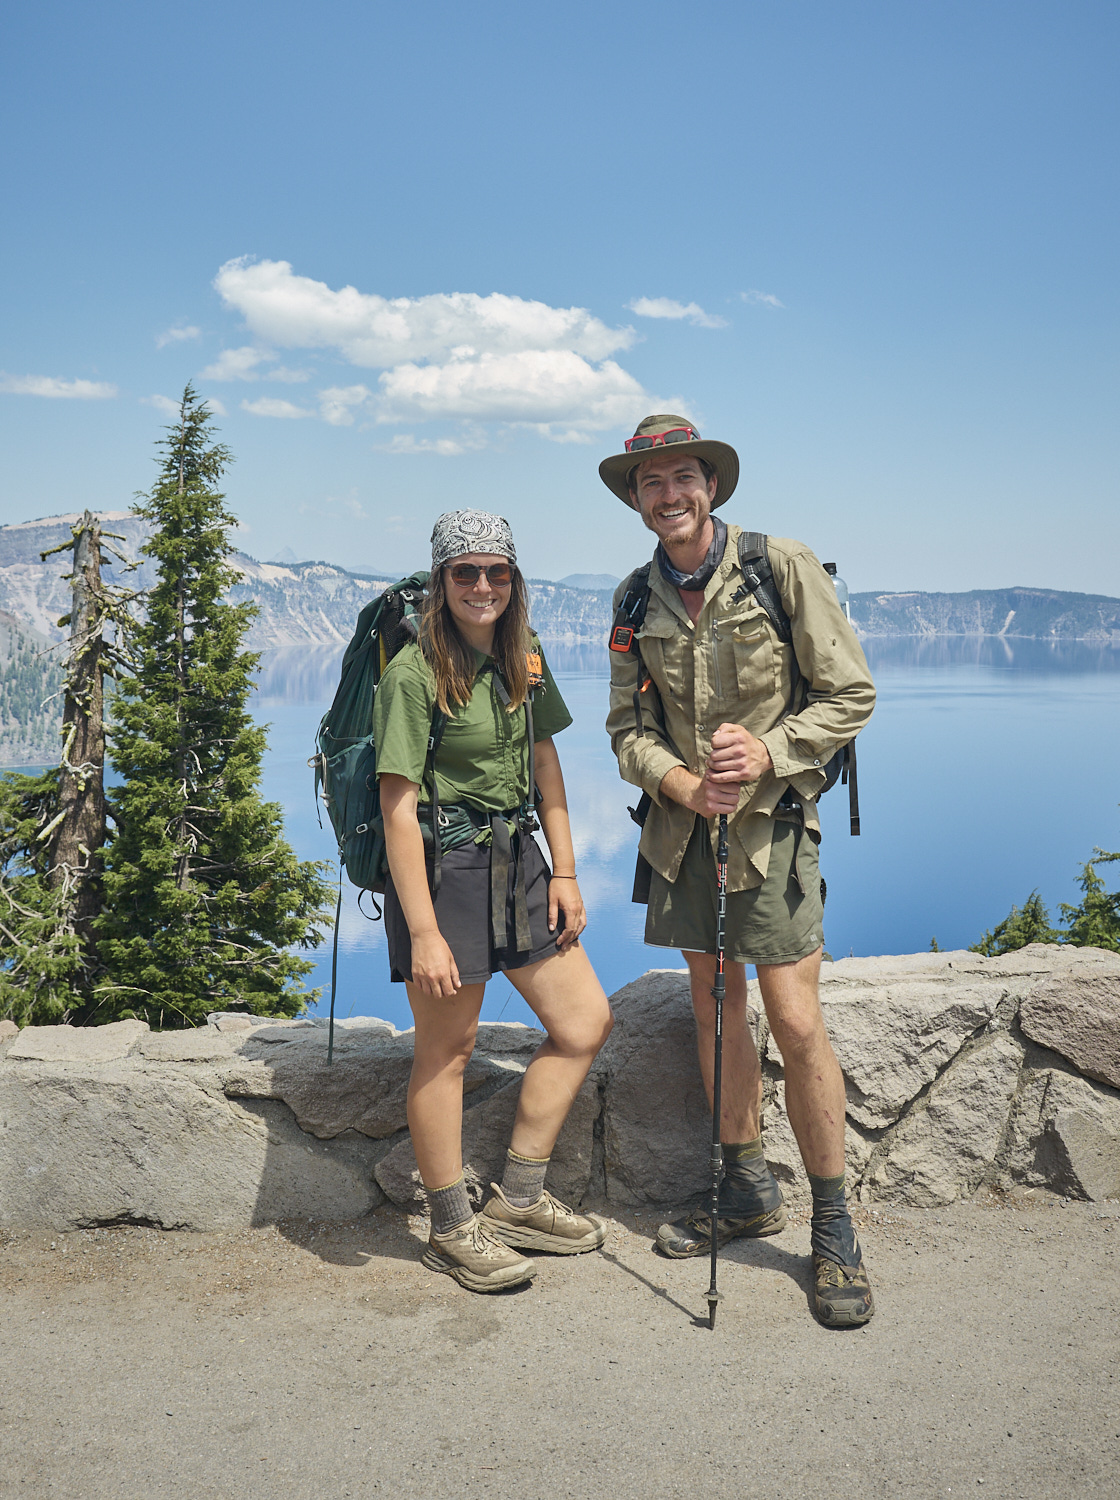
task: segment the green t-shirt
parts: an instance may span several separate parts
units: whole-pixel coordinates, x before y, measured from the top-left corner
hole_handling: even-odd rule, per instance
[[[529,796],[526,718],[524,706],[509,713],[500,698],[494,672],[487,669],[490,659],[476,652],[476,675],[470,702],[457,708],[448,719],[434,763],[441,804],[465,802],[494,813],[517,808]],[[373,721],[378,774],[397,774],[421,786],[420,802],[430,802],[430,787],[423,785],[429,732],[435,704],[434,677],[417,644],[406,645],[387,665],[375,695]],[[543,685],[533,693],[534,741],[550,738],[573,722],[542,654]]]

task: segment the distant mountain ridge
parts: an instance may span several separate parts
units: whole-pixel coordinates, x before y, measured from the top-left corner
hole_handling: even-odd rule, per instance
[[[852,594],[852,622],[863,636],[998,636],[1120,644],[1120,598],[1018,587],[960,593],[914,591]],[[259,609],[246,643],[255,650],[348,643],[359,611],[378,590],[402,575],[393,570],[357,573],[322,561],[264,563],[237,551],[230,560],[242,577],[230,594],[235,601],[254,599]],[[69,587],[60,576],[67,570],[65,554],[40,562],[39,553],[66,539],[77,515],[49,517],[0,528],[0,608],[47,640],[59,642],[64,635],[56,620],[69,609]],[[569,583],[530,579],[533,623],[546,645],[599,646],[605,643],[611,615],[612,588],[578,588]],[[104,529],[122,534],[121,551],[136,559],[147,534],[145,522],[128,512],[102,513]],[[128,578],[134,588],[154,582],[154,568],[146,559],[135,573],[125,575],[116,560],[108,559],[107,574],[114,582]],[[569,575],[596,579],[608,575]]]
[[[358,614],[373,595],[402,576],[399,571],[370,568],[361,575],[326,562],[262,563],[247,554],[234,551],[230,560],[242,579],[231,591],[233,601],[254,600],[260,610],[247,635],[250,649],[265,650],[309,644],[345,644],[350,640]],[[41,562],[39,554],[67,539],[78,513],[0,527],[0,607],[49,641],[61,642],[64,633],[56,621],[70,609],[69,586],[62,576],[68,569],[65,553]],[[543,580],[528,580],[532,599],[533,622],[546,644],[596,644],[605,638],[612,590],[589,591]],[[115,544],[128,558],[137,559],[149,531],[144,520],[125,512],[101,512],[104,531],[118,533],[124,540]],[[130,574],[106,552],[106,579],[141,589],[154,583],[155,569],[147,558]]]
[[[1006,589],[976,590],[963,593],[912,592],[851,594],[850,603],[853,622],[863,636],[996,636],[1045,640],[1081,640],[1101,644],[1120,645],[1120,599],[1107,596],[1020,587]]]

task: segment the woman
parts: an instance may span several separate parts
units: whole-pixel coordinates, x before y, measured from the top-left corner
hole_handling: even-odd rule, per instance
[[[415,1051],[408,1098],[408,1117],[414,1151],[431,1206],[431,1232],[423,1263],[474,1291],[492,1291],[529,1281],[537,1269],[521,1248],[576,1254],[599,1247],[606,1236],[602,1221],[574,1213],[544,1189],[550,1154],[572,1103],[612,1025],[610,1005],[578,940],[587,920],[578,886],[562,773],[552,737],[572,720],[529,632],[526,592],[507,521],[475,510],[440,516],[432,535],[432,571],[417,644],[407,645],[388,663],[376,694],[374,720],[380,794],[390,872],[384,916],[393,980],[404,980],[415,1021]],[[503,1180],[479,1216],[472,1211],[462,1170],[462,1076],[473,1049],[486,980],[503,971],[548,1032],[525,1072]],[[533,836],[532,778],[536,782],[538,815],[555,866],[551,874]]]

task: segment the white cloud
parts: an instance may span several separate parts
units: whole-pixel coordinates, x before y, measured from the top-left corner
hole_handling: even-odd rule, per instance
[[[441,420],[529,425],[556,441],[580,441],[590,431],[632,423],[653,398],[609,356],[630,346],[636,337],[633,328],[612,328],[582,307],[561,308],[500,293],[435,293],[415,298],[387,298],[348,287],[339,290],[295,273],[287,261],[250,262],[245,257],[222,265],[214,284],[226,305],[240,313],[257,343],[225,352],[205,374],[210,377],[249,380],[278,378],[267,349],[316,348],[327,350],[352,365],[381,370],[374,390],[363,384],[330,386],[319,393],[319,415],[332,426],[351,425],[363,411],[381,424]],[[484,443],[461,437],[403,441],[393,452],[450,452]],[[679,315],[717,324],[693,303]],[[248,410],[263,410],[260,403],[244,404]]]
[[[238,348],[222,350],[217,360],[200,372],[200,378],[221,381],[242,380],[246,381],[267,380],[289,383],[302,383],[310,378],[309,371],[278,366],[260,368],[271,365],[277,356],[272,352],[252,346],[243,346]]]
[[[180,403],[172,399],[159,394],[154,394],[150,396],[139,398],[142,405],[146,404],[167,417],[178,417],[180,410]]]
[[[262,397],[252,401],[242,400],[241,409],[258,416],[286,419],[296,419],[312,416],[313,412],[282,399]]]
[[[19,377],[0,372],[0,392],[52,398],[80,399],[85,400],[108,399],[118,396],[118,387],[113,384],[82,379],[65,380],[55,377],[30,375]]]
[[[781,310],[785,305],[775,295],[753,289],[740,293],[741,300],[752,305],[762,305]]]
[[[686,319],[695,325],[708,328],[722,328],[727,326],[726,320],[714,315],[709,315],[695,302],[683,304],[670,298],[636,298],[628,304],[628,308],[638,316],[657,319],[681,320]]]
[[[156,337],[156,348],[162,348],[171,343],[196,339],[201,336],[201,329],[193,325],[182,325],[169,328]]]
[[[372,392],[364,385],[359,384],[347,387],[331,387],[319,391],[320,414],[324,421],[335,426],[350,425],[354,422],[354,408],[370,402]]]
[[[442,360],[456,350],[509,354],[525,350],[571,350],[596,361],[633,344],[632,329],[611,329],[584,308],[560,308],[499,293],[438,293],[415,298],[386,298],[347,286],[336,292],[322,282],[293,274],[290,263],[277,260],[251,264],[245,257],[222,265],[214,284],[227,305],[241,313],[253,334],[280,348],[334,348],[353,365],[388,369],[403,361]]]
[[[224,349],[216,360],[199,373],[201,379],[224,381],[244,380],[253,381],[261,377],[257,367],[271,357],[253,346],[245,346],[235,349]]]
[[[443,456],[458,456],[468,450],[469,445],[451,438],[435,439],[418,439],[410,434],[397,434],[388,445],[380,445],[383,451],[396,455],[411,455],[431,453]],[[390,517],[389,521],[402,519]]]
[[[204,398],[204,403],[213,414],[219,416],[223,417],[227,415],[227,410],[219,398],[211,396]]]
[[[458,359],[442,365],[402,364],[379,377],[383,402],[378,421],[415,421],[436,418],[495,420],[547,428],[554,423],[584,431],[627,423],[647,400],[641,384],[611,360],[595,367],[573,350],[533,351]]]

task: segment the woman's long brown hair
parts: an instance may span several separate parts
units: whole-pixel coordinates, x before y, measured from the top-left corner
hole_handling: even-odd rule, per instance
[[[419,642],[422,653],[434,674],[437,705],[444,714],[451,714],[456,706],[469,702],[475,677],[474,653],[462,637],[448,608],[443,570],[441,566],[432,572],[419,623]],[[527,591],[519,569],[512,567],[509,604],[496,622],[492,658],[509,694],[509,712],[525,703],[528,690],[528,668],[526,658],[530,637]]]

